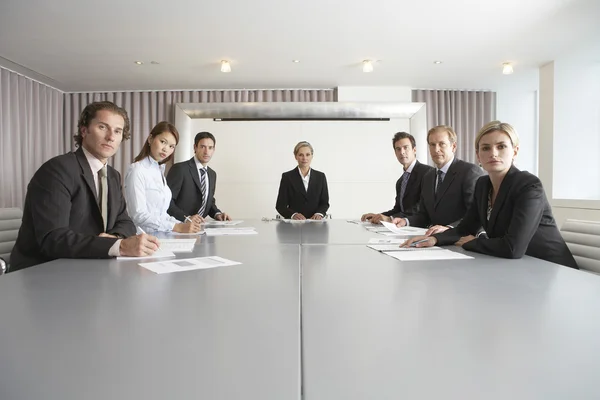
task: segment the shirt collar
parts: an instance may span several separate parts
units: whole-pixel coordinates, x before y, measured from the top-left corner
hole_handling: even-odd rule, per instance
[[[207,170],[208,166],[206,166],[206,167],[202,165],[202,163],[198,160],[196,156],[194,156],[194,160],[196,164],[197,169],[203,169]]]
[[[142,160],[141,161],[142,164],[151,168],[157,168],[161,170],[162,171],[164,171],[165,167],[165,164],[160,164],[153,158],[150,156],[148,156]]]
[[[447,174],[448,170],[452,163],[453,163],[454,157],[452,157],[452,159],[448,162],[440,169],[436,168],[438,171],[441,171],[445,174]]]
[[[305,178],[301,171],[300,167],[299,167],[297,168],[300,175],[302,179],[309,179],[311,174],[312,168],[309,168],[309,170]]]
[[[94,175],[97,175],[98,171],[103,168],[105,164],[104,164],[98,159],[89,152],[82,146],[83,147],[81,147],[87,160]]]
[[[416,165],[417,160],[416,157],[406,170],[405,172],[412,173],[412,171],[415,165]]]

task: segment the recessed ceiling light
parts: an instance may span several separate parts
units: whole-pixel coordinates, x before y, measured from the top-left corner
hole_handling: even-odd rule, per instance
[[[156,61],[151,61],[151,64],[156,65],[158,65],[160,63]]]
[[[138,65],[142,65],[144,63],[141,61],[134,61],[134,63]]]
[[[299,63],[300,61],[301,60],[295,59],[291,61],[294,63]]]
[[[512,64],[510,62],[506,62],[502,64],[503,66],[502,73],[506,75],[511,74],[514,72]]]
[[[368,73],[373,71],[373,62],[370,60],[363,60],[363,66],[362,68],[363,72]]]
[[[437,60],[432,62],[435,64],[440,64],[443,62],[441,61]]]
[[[222,60],[221,63],[221,72],[227,73],[231,72],[231,66],[228,60]]]

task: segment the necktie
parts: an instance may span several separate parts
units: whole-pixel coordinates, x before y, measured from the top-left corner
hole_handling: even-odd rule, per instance
[[[206,205],[207,196],[206,195],[206,171],[203,167],[199,169],[200,173],[200,184],[202,199],[202,204],[198,212],[199,216],[204,216]]]
[[[443,171],[439,170],[437,172],[437,184],[435,190],[436,199],[440,188],[443,182],[443,175],[444,175]]]
[[[107,228],[108,212],[108,196],[107,173],[107,169],[106,165],[98,171],[100,186],[99,201],[99,205],[101,212],[103,220],[104,226],[104,231],[105,233]]]
[[[404,208],[403,201],[406,189],[407,183],[409,179],[410,175],[410,172],[406,171],[402,175],[401,179],[400,200],[400,207],[402,212],[404,212]]]

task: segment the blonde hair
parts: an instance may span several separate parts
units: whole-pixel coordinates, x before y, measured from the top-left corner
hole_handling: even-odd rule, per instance
[[[519,137],[516,131],[510,124],[499,121],[495,120],[497,121],[492,121],[483,126],[479,131],[476,137],[475,144],[475,148],[477,152],[479,149],[479,144],[482,137],[487,134],[494,131],[499,131],[504,133],[508,135],[511,141],[512,147],[517,147],[519,144]]]
[[[440,125],[430,129],[427,134],[427,141],[429,144],[429,139],[430,135],[435,133],[438,132],[447,132],[448,134],[449,139],[450,143],[456,143],[457,141],[457,135],[453,129],[452,127],[445,125]]]
[[[297,155],[301,148],[306,147],[310,148],[311,154],[314,154],[314,150],[312,146],[309,142],[305,141],[301,141],[294,147],[294,151],[293,152],[295,157]]]

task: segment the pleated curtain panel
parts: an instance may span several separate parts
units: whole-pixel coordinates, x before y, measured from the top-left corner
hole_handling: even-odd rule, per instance
[[[475,144],[475,138],[479,129],[489,122],[496,119],[496,92],[486,91],[445,90],[412,90],[412,101],[426,103],[428,129],[440,125],[449,125],[454,129],[458,137],[456,156],[465,161],[476,163]]]

